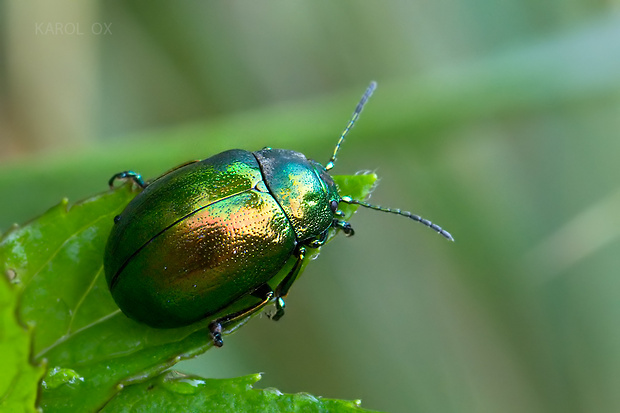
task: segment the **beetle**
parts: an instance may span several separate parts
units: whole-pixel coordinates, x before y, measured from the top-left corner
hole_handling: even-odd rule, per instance
[[[329,230],[334,227],[350,237],[355,232],[338,207],[341,202],[404,216],[424,224],[451,241],[453,236],[435,224],[409,212],[373,205],[341,195],[328,171],[334,167],[341,145],[376,87],[376,82],[371,82],[358,104],[348,124],[340,136],[330,160],[324,166],[296,151],[267,148],[254,152],[242,150],[229,150],[200,161],[192,161],[179,166],[149,182],[145,182],[137,172],[125,171],[114,175],[108,182],[112,189],[116,180],[129,180],[143,189],[115,219],[104,253],[104,266],[107,283],[114,299],[124,315],[156,328],[170,328],[179,327],[222,314],[210,320],[208,330],[214,346],[222,347],[222,326],[247,317],[275,301],[275,312],[267,316],[276,321],[284,315],[284,298],[297,278],[309,248],[318,248],[325,243]],[[293,266],[274,289],[268,284],[285,266],[289,259],[295,260]],[[252,303],[241,309],[229,310],[249,296],[255,297]]]

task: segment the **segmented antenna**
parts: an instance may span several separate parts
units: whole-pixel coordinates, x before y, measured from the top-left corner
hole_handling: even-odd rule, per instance
[[[338,141],[333,154],[328,163],[326,164],[325,169],[328,170],[332,169],[334,167],[339,150],[341,145],[349,131],[351,129],[358,118],[364,106],[376,88],[377,84],[376,82],[372,81],[366,90],[364,94],[361,99],[357,105],[355,110],[350,120],[345,129],[342,133]]]
[[[350,204],[354,204],[379,211],[391,213],[407,217],[425,225],[426,226],[434,230],[447,239],[451,241],[455,241],[454,240],[450,233],[430,221],[423,218],[410,212],[397,209],[386,208],[386,207],[372,205],[362,201],[359,201],[347,196],[341,197],[341,201]]]

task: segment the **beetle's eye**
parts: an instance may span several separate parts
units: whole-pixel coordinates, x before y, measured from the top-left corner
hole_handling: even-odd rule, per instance
[[[337,211],[339,203],[337,201],[333,200],[330,204],[330,207],[333,213],[335,213]]]

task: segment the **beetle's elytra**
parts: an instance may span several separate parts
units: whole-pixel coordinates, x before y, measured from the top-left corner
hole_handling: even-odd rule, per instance
[[[411,213],[372,205],[340,195],[337,187],[328,172],[334,165],[342,142],[358,117],[377,84],[371,82],[339,140],[330,161],[324,166],[295,151],[267,148],[254,152],[242,150],[229,150],[206,159],[182,165],[149,182],[144,182],[139,174],[129,171],[114,175],[109,182],[111,188],[116,180],[131,180],[143,189],[114,220],[114,225],[105,248],[104,265],[107,283],[118,306],[128,317],[158,328],[180,327],[222,313],[226,315],[210,321],[209,330],[215,346],[222,346],[222,326],[258,311],[275,300],[276,312],[270,317],[277,321],[284,313],[284,299],[298,275],[308,248],[318,248],[325,242],[329,228],[339,228],[347,235],[354,235],[351,225],[342,219],[343,214],[337,207],[342,202],[406,216],[428,226],[452,241],[451,235],[440,227]],[[274,289],[267,283],[277,275],[291,257],[295,260],[292,269]],[[249,295],[256,297],[255,303],[246,308],[226,314],[225,310]]]

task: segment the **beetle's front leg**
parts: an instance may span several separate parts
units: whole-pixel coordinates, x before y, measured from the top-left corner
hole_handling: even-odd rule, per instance
[[[333,226],[341,230],[345,233],[346,236],[353,236],[355,233],[350,223],[345,221],[341,221],[337,219],[334,219],[333,224]]]

